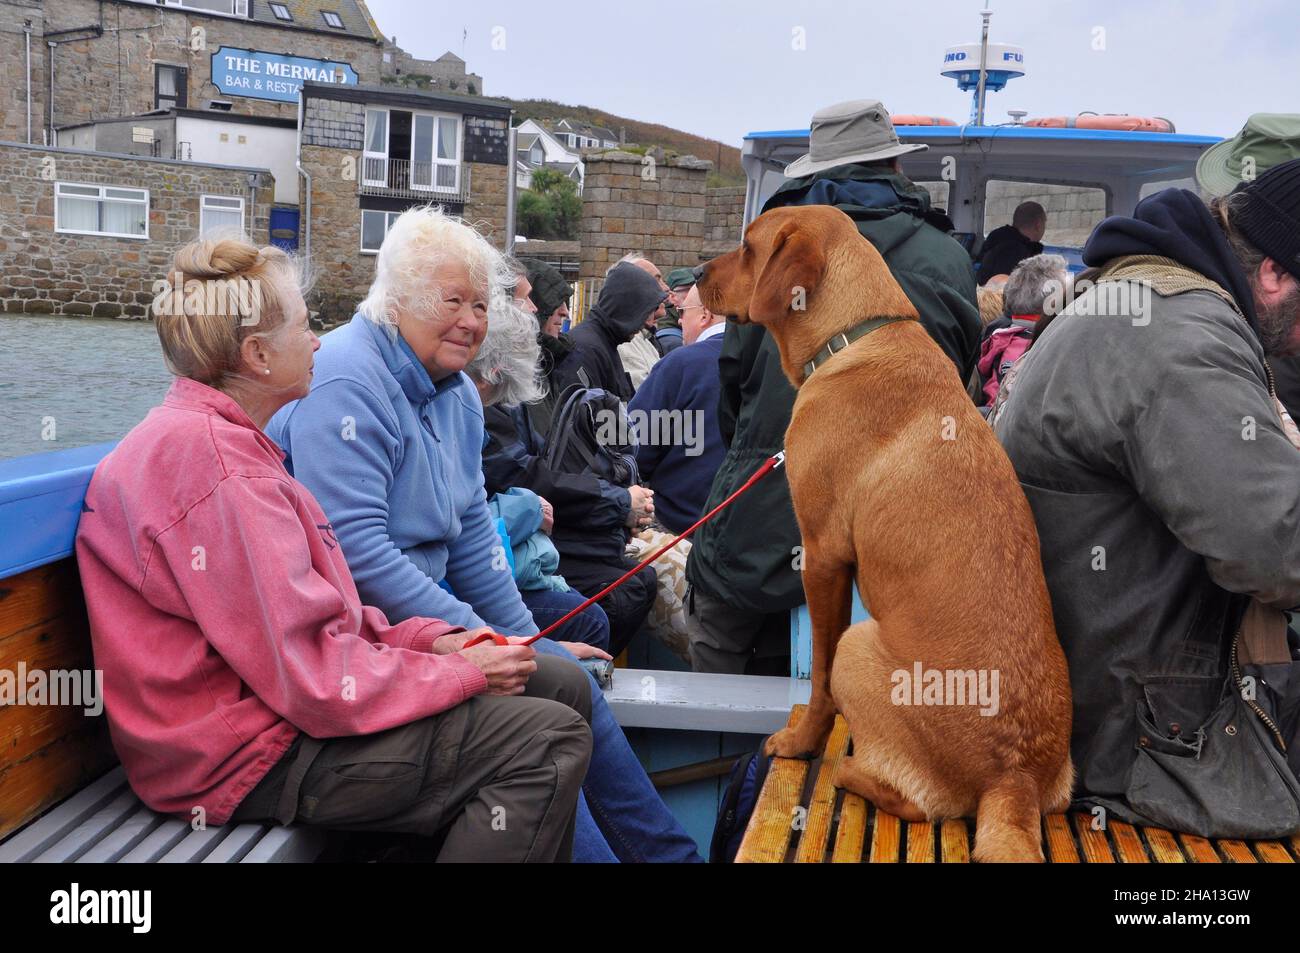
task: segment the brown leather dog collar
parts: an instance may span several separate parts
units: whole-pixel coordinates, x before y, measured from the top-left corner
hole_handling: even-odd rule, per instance
[[[855,341],[887,324],[910,319],[899,317],[878,317],[861,322],[846,332],[836,335],[808,362],[804,366],[805,380],[810,377],[815,369]]]

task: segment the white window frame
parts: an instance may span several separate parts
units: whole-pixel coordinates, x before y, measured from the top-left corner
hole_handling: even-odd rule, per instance
[[[341,30],[345,29],[345,25],[342,20],[341,16],[335,11],[327,11],[321,10],[322,17],[329,28]],[[331,18],[332,16],[335,22],[332,23]]]
[[[439,194],[458,194],[460,190],[460,174],[464,140],[463,115],[443,112],[417,111],[412,114],[412,126],[410,160],[411,173],[409,177],[411,190]],[[416,163],[415,146],[416,142],[415,125],[419,118],[431,118],[434,123],[434,133],[431,152],[428,160],[432,165],[429,185],[416,185],[414,172]],[[441,119],[450,119],[456,123],[456,148],[454,157],[445,159],[437,157],[438,139],[440,132],[440,123]],[[455,181],[453,187],[437,186],[437,171],[440,166],[451,166],[455,173]]]
[[[379,248],[370,249],[365,247],[365,215],[370,214],[385,215],[385,226],[384,233],[386,238],[394,220],[403,213],[393,211],[374,209],[361,209],[362,220],[359,237],[360,253],[366,255],[378,255]]]
[[[276,2],[269,2],[268,5],[276,19],[282,22],[292,22],[293,18],[292,13],[284,3]],[[280,14],[283,10],[283,15]]]
[[[135,187],[76,182],[60,182],[55,183],[54,203],[55,211],[55,233],[120,238],[149,241],[151,199],[150,190]],[[72,186],[80,188],[95,189],[99,190],[98,202],[112,201],[121,203],[140,204],[144,205],[144,234],[140,235],[136,234],[83,230],[61,227],[59,208],[60,191],[65,186]],[[115,189],[140,193],[144,198],[138,201],[120,198],[107,198],[106,189]],[[91,196],[69,195],[65,197],[90,200]]]
[[[389,170],[389,146],[392,118],[390,109],[379,107],[366,107],[363,134],[362,180],[364,185],[384,188],[388,188]],[[369,150],[370,130],[370,121],[368,116],[372,113],[382,113],[384,118],[383,152]],[[373,177],[369,175],[369,160],[377,160],[382,171],[382,177]]]
[[[205,193],[200,196],[200,210],[199,233],[200,238],[207,234],[205,222],[206,214],[209,209],[208,199],[218,199],[224,201],[237,201],[239,205],[239,232],[244,233],[246,202],[243,196],[223,195],[212,193]],[[217,211],[230,212],[234,209],[217,205],[211,205],[212,210]]]

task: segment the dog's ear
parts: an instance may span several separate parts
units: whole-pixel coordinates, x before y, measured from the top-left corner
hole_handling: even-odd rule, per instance
[[[790,312],[793,306],[806,307],[806,302],[822,279],[826,265],[825,253],[815,237],[795,221],[788,221],[782,226],[773,240],[772,251],[755,283],[749,308],[750,318],[760,322],[781,317]]]

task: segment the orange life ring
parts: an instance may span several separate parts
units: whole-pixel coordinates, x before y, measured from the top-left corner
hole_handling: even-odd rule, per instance
[[[893,126],[955,126],[956,124],[953,120],[941,117],[927,116],[908,114],[896,114],[890,116]]]
[[[1047,117],[1027,120],[1024,125],[1032,127],[1069,128],[1170,133],[1175,132],[1174,124],[1169,120],[1159,117],[1132,116],[1125,114],[1106,114],[1084,113],[1074,117]]]

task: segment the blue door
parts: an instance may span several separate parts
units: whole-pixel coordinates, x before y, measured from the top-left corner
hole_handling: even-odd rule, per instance
[[[271,243],[287,251],[292,252],[298,250],[299,218],[299,210],[295,208],[272,208],[270,214],[270,222],[269,226]]]

